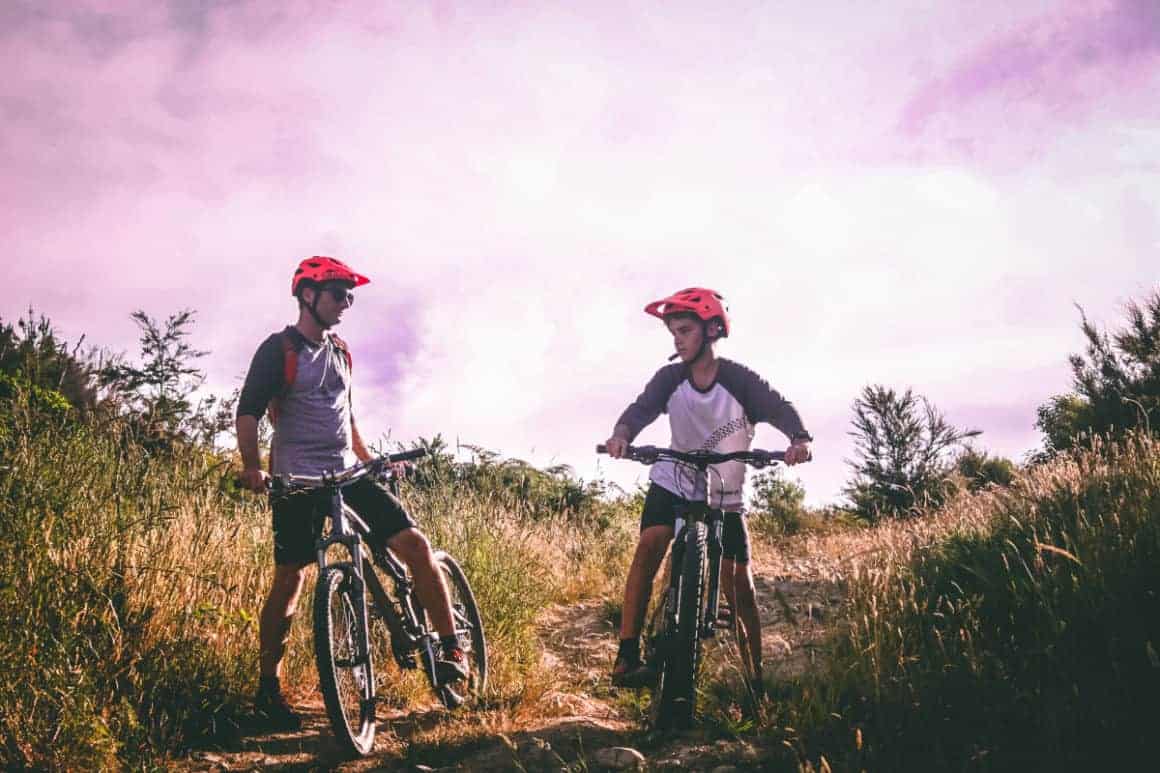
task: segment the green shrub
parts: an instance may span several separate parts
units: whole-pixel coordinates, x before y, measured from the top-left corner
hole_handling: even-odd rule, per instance
[[[852,435],[855,442],[855,457],[851,462],[853,476],[844,489],[857,515],[870,523],[886,518],[910,517],[939,506],[949,493],[948,478],[952,466],[948,458],[951,450],[981,433],[977,430],[961,430],[952,426],[926,397],[916,395],[909,389],[901,393],[878,384],[865,387],[853,406],[854,412]]]
[[[748,518],[750,527],[757,533],[770,537],[775,537],[797,533],[802,523],[805,491],[799,482],[787,480],[783,475],[781,468],[773,468],[759,472],[752,478]]]
[[[975,491],[990,485],[1007,486],[1013,481],[1016,469],[1014,463],[1007,459],[991,455],[973,448],[966,448],[955,461],[955,470],[964,478],[969,489]]]
[[[1130,301],[1126,304],[1127,325],[1110,334],[1097,329],[1080,310],[1082,331],[1086,340],[1086,352],[1069,357],[1072,373],[1072,392],[1054,397],[1039,408],[1037,425],[1044,435],[1044,448],[1041,459],[1075,447],[1078,439],[1098,434],[1116,439],[1135,428],[1154,432],[1160,428],[1160,290],[1153,290],[1142,302]]]
[[[849,633],[836,644],[832,668],[805,680],[787,700],[788,722],[807,733],[801,748],[851,769],[910,770],[1085,770],[1148,758],[1160,675],[1160,449],[1149,437],[1136,435],[1121,446],[1098,446],[1032,471],[1008,489],[963,496],[951,503],[944,517],[960,527],[936,546],[914,552],[906,563],[875,565],[850,581]]]

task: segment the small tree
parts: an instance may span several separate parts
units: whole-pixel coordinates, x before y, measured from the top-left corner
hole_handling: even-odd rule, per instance
[[[195,313],[189,309],[170,315],[162,326],[140,309],[131,315],[141,331],[141,367],[118,361],[105,368],[103,380],[129,396],[131,406],[144,419],[148,433],[174,436],[187,428],[194,411],[190,398],[204,380],[204,373],[192,363],[209,352],[194,349],[187,341]]]
[[[1072,448],[1079,435],[1099,434],[1116,438],[1133,428],[1144,427],[1157,432],[1160,421],[1160,291],[1154,291],[1141,304],[1130,300],[1126,307],[1128,326],[1110,335],[1095,328],[1080,307],[1081,329],[1087,341],[1086,353],[1070,356],[1073,393],[1055,396],[1038,409],[1037,427],[1044,433],[1044,457]]]
[[[910,388],[900,394],[881,385],[866,386],[854,405],[853,431],[857,459],[850,461],[854,474],[845,491],[851,500],[856,514],[872,523],[883,517],[902,517],[942,503],[946,495],[946,481],[951,465],[947,458],[951,450],[967,439],[981,434],[980,430],[961,430],[952,426],[926,398],[914,395]]]
[[[41,314],[38,319],[30,307],[27,318],[18,319],[15,326],[0,321],[0,372],[21,380],[35,387],[59,392],[74,407],[84,411],[94,410],[100,402],[99,387],[92,352],[81,352],[84,336],[72,347],[58,337],[49,320]]]
[[[1014,462],[1002,457],[989,455],[984,451],[980,451],[968,446],[957,458],[954,465],[956,471],[965,479],[968,489],[974,491],[989,485],[1008,486],[1012,482],[1015,472]]]
[[[194,441],[211,448],[216,446],[217,438],[223,434],[232,435],[235,425],[235,413],[240,390],[236,389],[228,396],[209,395],[200,400],[188,419],[188,431]]]
[[[749,504],[751,512],[749,518],[757,529],[771,536],[795,533],[800,528],[805,492],[804,488],[797,482],[785,479],[779,466],[758,472],[753,478]]]

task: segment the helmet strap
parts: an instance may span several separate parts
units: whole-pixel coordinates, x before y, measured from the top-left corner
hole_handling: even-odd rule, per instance
[[[329,329],[330,325],[324,323],[317,312],[317,305],[319,301],[322,290],[321,286],[315,284],[312,288],[314,291],[314,297],[312,302],[308,304],[304,301],[300,293],[299,298],[299,304],[308,311],[320,329],[325,330]]]
[[[696,355],[689,364],[692,365],[699,361],[709,348],[711,341],[708,335],[709,321],[703,321],[701,326],[702,334],[702,341]]]

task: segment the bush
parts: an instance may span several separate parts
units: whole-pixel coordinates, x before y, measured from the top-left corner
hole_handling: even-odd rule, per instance
[[[1055,396],[1039,408],[1037,425],[1044,434],[1044,449],[1040,459],[1073,448],[1079,438],[1102,434],[1116,439],[1134,428],[1160,430],[1160,290],[1156,290],[1141,302],[1131,301],[1126,306],[1128,325],[1110,335],[1097,329],[1081,312],[1081,329],[1087,341],[1086,353],[1070,356],[1073,393]]]
[[[247,545],[242,525],[260,518],[257,508],[228,500],[216,484],[222,472],[221,460],[191,448],[163,456],[147,454],[129,439],[122,420],[88,418],[66,423],[47,419],[32,406],[9,402],[3,408],[10,433],[0,474],[0,496],[7,505],[0,523],[0,562],[14,569],[0,588],[0,670],[7,676],[0,684],[0,761],[5,767],[108,768],[145,764],[156,754],[179,749],[194,739],[227,731],[236,717],[255,661],[244,636],[255,600],[242,588],[221,586],[224,570]],[[227,611],[218,619],[199,618],[194,611],[205,602]]]
[[[955,461],[955,469],[965,480],[969,490],[976,491],[989,485],[1009,486],[1014,479],[1015,471],[1015,464],[1006,458],[993,456],[973,448],[966,448]]]
[[[748,516],[749,522],[754,531],[769,537],[774,537],[796,533],[801,528],[805,490],[798,482],[785,479],[780,467],[761,471],[753,477]]]
[[[926,398],[914,395],[909,389],[901,393],[879,385],[866,386],[854,405],[853,431],[857,458],[851,462],[854,474],[845,491],[852,503],[854,513],[872,524],[880,519],[910,516],[940,505],[948,494],[947,478],[951,467],[947,457],[950,451],[967,439],[982,434],[977,430],[959,430],[948,423],[942,415]]]
[[[1151,758],[1150,742],[1160,670],[1160,451],[1149,436],[1133,435],[1122,445],[1098,445],[1031,471],[1007,489],[958,497],[938,516],[952,531],[936,544],[903,551],[909,559],[871,563],[850,580],[849,634],[838,642],[831,668],[803,684],[785,721],[809,729],[804,746],[824,754],[835,767],[893,770],[965,769],[1091,770]]]
[[[128,420],[116,417],[57,417],[52,392],[38,403],[34,390],[9,379],[10,397],[0,400],[0,458],[0,500],[6,503],[0,523],[0,563],[12,569],[0,577],[0,721],[0,768],[113,769],[152,767],[166,756],[233,733],[246,714],[257,671],[257,619],[270,574],[269,515],[262,498],[239,492],[232,481],[232,460],[200,444],[174,442],[160,450],[142,443]],[[479,601],[492,653],[491,705],[510,708],[535,700],[552,682],[542,673],[534,623],[546,605],[606,592],[623,574],[633,540],[636,515],[613,501],[575,511],[535,512],[507,505],[518,497],[505,489],[429,483],[403,490],[408,506],[435,546],[449,550],[460,559]],[[316,690],[309,620],[296,622],[283,676],[292,695]],[[429,691],[415,679],[404,679],[388,662],[383,670],[385,694],[400,699],[429,698]],[[299,610],[310,610],[309,585]]]

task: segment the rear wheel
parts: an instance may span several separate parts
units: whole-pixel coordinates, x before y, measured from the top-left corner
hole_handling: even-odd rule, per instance
[[[704,523],[695,522],[687,525],[683,555],[681,559],[681,573],[675,626],[670,632],[658,689],[657,705],[655,715],[658,729],[684,729],[692,724],[695,711],[695,685],[700,656],[700,631],[703,606],[706,545],[707,532]]]
[[[314,597],[314,643],[321,690],[332,727],[340,743],[356,754],[365,756],[372,751],[375,733],[375,708],[373,692],[373,670],[370,657],[359,657],[364,637],[359,617],[362,595],[355,589],[353,569],[349,564],[331,564],[320,571]]]
[[[436,550],[435,560],[448,590],[453,621],[460,646],[465,653],[470,671],[468,680],[437,687],[436,692],[442,703],[449,708],[456,708],[472,697],[478,697],[486,689],[488,666],[485,634],[475,599],[465,575],[455,559],[445,552]]]

